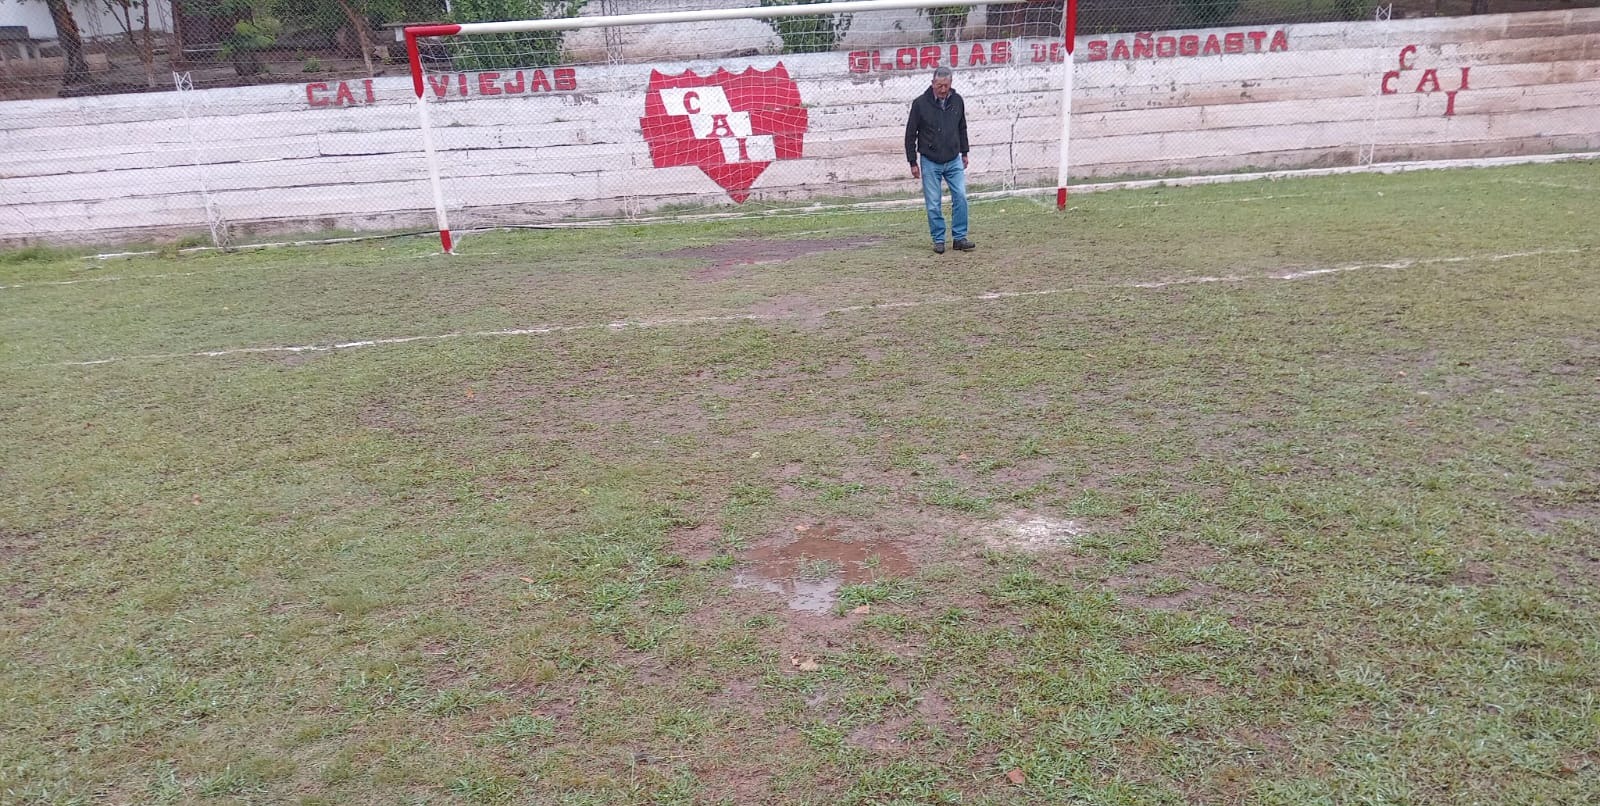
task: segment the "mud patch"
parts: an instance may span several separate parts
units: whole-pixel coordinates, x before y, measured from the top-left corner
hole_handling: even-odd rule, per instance
[[[897,544],[885,542],[849,542],[837,526],[809,527],[795,539],[782,545],[761,547],[752,550],[744,557],[744,564],[735,572],[734,587],[764,590],[784,597],[790,610],[811,613],[825,613],[837,603],[840,589],[846,584],[862,584],[886,577],[909,575],[913,566],[905,551]]]
[[[1533,508],[1529,510],[1528,515],[1532,522],[1534,530],[1541,533],[1547,533],[1557,531],[1567,526],[1579,528],[1586,524],[1600,523],[1600,502],[1588,506],[1578,505],[1569,507]]]
[[[884,236],[854,236],[842,239],[814,239],[794,240],[744,239],[703,247],[691,247],[656,254],[663,258],[704,260],[709,265],[691,274],[693,279],[705,281],[723,280],[741,276],[744,267],[778,264],[809,255],[867,247],[886,241]]]

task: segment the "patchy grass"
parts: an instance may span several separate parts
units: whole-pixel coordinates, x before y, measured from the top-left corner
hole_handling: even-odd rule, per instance
[[[1600,629],[1600,277],[1600,165],[1574,165],[1087,195],[1065,218],[1026,200],[975,206],[976,253],[933,256],[915,212],[469,238],[454,258],[417,241],[101,262],[45,251],[0,260],[0,455],[0,702],[0,802],[605,803],[1582,803],[1600,788]],[[754,554],[791,544],[802,533],[851,545],[855,566],[812,553],[796,576],[819,580],[861,566],[827,613],[792,611],[782,596],[733,583]],[[310,352],[189,353],[448,334],[449,338]],[[757,240],[857,243],[776,259]],[[993,539],[1000,524],[1050,524],[1051,540]]]

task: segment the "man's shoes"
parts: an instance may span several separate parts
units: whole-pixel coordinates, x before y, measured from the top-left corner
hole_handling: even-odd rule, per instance
[[[973,251],[976,247],[972,241],[964,238],[954,240],[953,246],[956,250],[965,251]]]
[[[944,254],[946,250],[945,244],[942,242],[935,242],[933,245],[933,251],[937,254]]]

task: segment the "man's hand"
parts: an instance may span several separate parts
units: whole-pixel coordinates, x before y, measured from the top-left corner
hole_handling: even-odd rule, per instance
[[[968,167],[969,163],[969,158],[968,154],[962,154],[961,157],[964,171]]]
[[[920,165],[914,163],[910,165],[911,174],[914,179],[921,179]]]

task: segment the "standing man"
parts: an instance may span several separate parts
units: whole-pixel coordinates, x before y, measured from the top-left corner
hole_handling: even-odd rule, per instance
[[[912,102],[905,137],[905,149],[912,177],[921,179],[929,227],[935,254],[945,253],[946,226],[942,211],[942,179],[949,187],[952,200],[951,234],[955,250],[970,251],[976,247],[968,238],[968,216],[965,175],[969,151],[966,120],[963,98],[952,90],[953,73],[949,67],[938,67],[934,72],[931,87]]]

